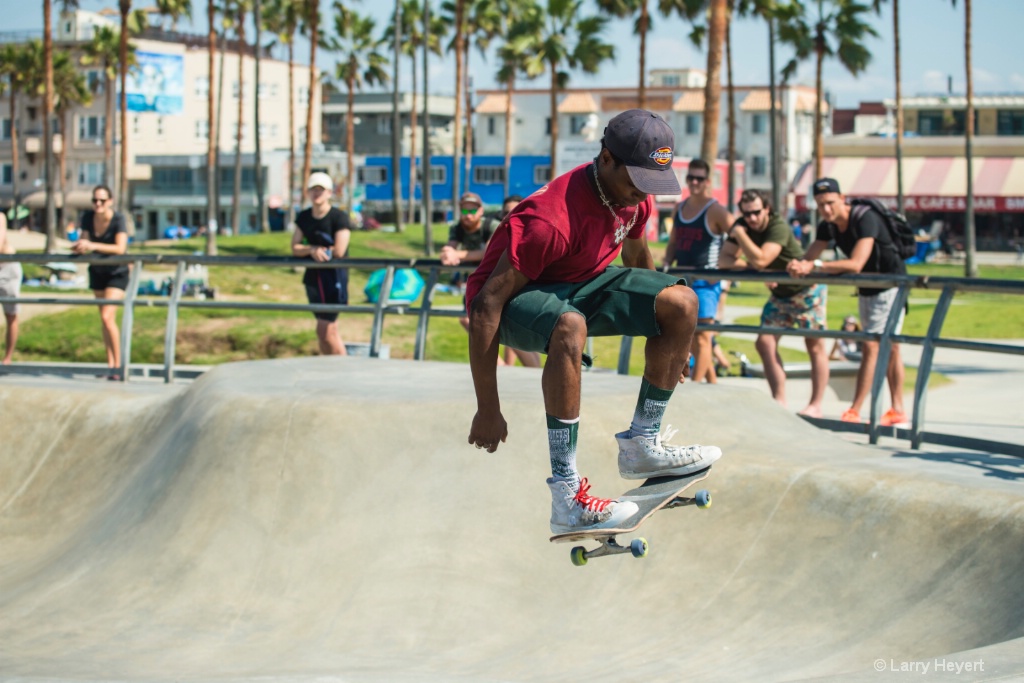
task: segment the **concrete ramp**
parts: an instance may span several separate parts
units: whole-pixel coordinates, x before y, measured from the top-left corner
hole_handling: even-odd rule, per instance
[[[899,671],[904,664],[984,662],[982,672],[959,670],[956,681],[1024,674],[1024,633],[1024,471],[1015,461],[992,467],[970,455],[951,462],[854,445],[808,426],[751,389],[686,385],[677,391],[666,419],[690,442],[716,443],[726,454],[707,481],[715,504],[705,513],[690,507],[658,514],[641,530],[652,546],[648,558],[611,557],[572,567],[568,545],[549,545],[546,437],[538,371],[502,368],[499,378],[510,440],[492,455],[465,444],[475,404],[468,366],[394,361],[314,358],[224,365],[186,387],[4,379],[0,386],[0,679],[71,681],[566,681],[789,680],[850,674],[852,681],[922,676]],[[613,435],[631,418],[639,379],[588,373],[584,378],[580,465],[598,495],[614,496],[629,486],[617,476]]]

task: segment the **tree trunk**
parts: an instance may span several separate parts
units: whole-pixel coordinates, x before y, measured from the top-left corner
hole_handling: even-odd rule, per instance
[[[205,242],[205,255],[212,256],[217,254],[216,235],[218,228],[218,210],[215,186],[217,171],[217,158],[216,151],[219,133],[215,116],[215,99],[216,91],[214,86],[216,47],[216,33],[215,20],[216,6],[214,0],[208,0],[207,7],[207,16],[209,25],[208,38],[208,95],[207,100],[208,128],[207,163],[207,232]]]
[[[417,161],[417,83],[417,62],[415,48],[411,55],[412,71],[412,79],[410,117],[410,142],[409,155],[410,161],[408,178],[409,196],[408,223],[415,223],[415,211],[416,201],[415,197]]]
[[[736,182],[736,136],[735,93],[734,89],[732,60],[731,21],[726,24],[725,39],[727,82],[727,123],[728,127],[727,136],[728,174],[727,184],[728,194],[727,206],[730,212],[735,212]]]
[[[899,213],[905,213],[903,178],[903,146],[904,124],[901,79],[901,61],[899,15],[899,0],[893,0],[893,23],[896,107],[895,111],[896,135],[895,146],[897,181],[897,205]]]
[[[220,148],[224,105],[223,101],[226,64],[226,48],[227,40],[225,28],[220,35],[220,60],[218,73],[216,124],[217,140],[215,148],[215,165],[216,169],[214,185],[218,219],[221,229],[225,229],[227,221],[220,221],[221,207],[221,185],[222,181],[221,170],[221,155]]]
[[[128,145],[127,102],[126,88],[128,53],[128,17],[131,7],[130,0],[120,0],[121,30],[119,38],[119,67],[120,89],[120,142],[119,185],[117,201],[121,211],[125,212],[129,207],[128,196]]]
[[[708,39],[707,82],[705,88],[705,108],[701,156],[711,167],[713,172],[718,150],[718,138],[720,111],[721,81],[721,68],[724,37],[728,18],[726,0],[712,0],[710,11]]]
[[[638,24],[638,28],[640,44],[639,49],[639,70],[638,103],[639,108],[643,109],[647,109],[646,63],[646,53],[647,33],[649,29],[649,13],[647,0],[641,0],[640,5],[640,16]]]
[[[60,222],[58,228],[58,233],[61,237],[66,238],[66,232],[65,228],[68,218],[69,213],[67,201],[67,181],[66,177],[67,167],[67,148],[69,137],[67,134],[68,118],[68,112],[66,108],[62,107],[60,114],[61,126],[61,148],[59,159],[58,174],[59,172],[58,183],[59,191],[61,198],[61,203]]]
[[[462,118],[464,75],[465,70],[464,53],[464,47],[465,37],[464,32],[465,0],[455,0],[455,39],[454,50],[456,58],[456,80],[453,146],[452,200],[453,212],[457,212],[459,199],[461,193],[460,170],[462,146]]]
[[[18,229],[19,220],[17,216],[17,210],[19,206],[20,199],[19,194],[19,181],[20,167],[19,150],[18,119],[16,115],[16,109],[17,92],[12,86],[10,93],[9,106],[10,110],[11,132],[12,174],[12,202],[14,210],[14,217],[10,223],[12,229]]]
[[[110,77],[110,64],[104,63],[105,112],[104,117],[104,154],[103,183],[109,187],[114,184],[113,134],[116,123],[113,98],[115,79]]]
[[[269,233],[269,225],[267,213],[265,209],[265,200],[263,186],[263,173],[262,164],[260,119],[261,109],[260,98],[261,74],[261,45],[262,13],[261,0],[255,0],[253,5],[255,34],[254,41],[254,63],[255,67],[254,80],[255,84],[254,91],[254,151],[255,155],[254,166],[254,177],[257,206],[257,227],[260,233]]]
[[[819,48],[816,52],[816,88],[814,122],[814,179],[822,178],[822,169],[824,152],[822,112],[823,88],[822,76],[824,56],[823,50]]]
[[[429,53],[430,31],[430,0],[424,0],[423,22],[424,28],[423,63],[423,91],[424,95],[423,110],[423,118],[424,134],[423,138],[422,187],[424,246],[425,257],[433,257],[432,218],[432,199],[430,141],[429,82]]]
[[[355,175],[354,158],[354,91],[355,87],[354,76],[358,68],[358,64],[353,57],[349,64],[350,74],[346,80],[347,94],[346,139],[346,199],[349,210],[353,208],[354,200]]]
[[[972,48],[972,0],[965,0],[965,41],[966,85],[965,148],[967,181],[966,188],[965,235],[965,277],[978,277],[978,268],[976,262],[976,243],[974,201],[973,164],[974,108],[973,99]]]
[[[316,63],[316,56],[318,41],[319,6],[315,0],[309,3],[312,9],[310,19],[310,52],[309,85],[306,118],[306,130],[304,151],[302,185],[303,186],[311,173],[312,156],[314,100],[319,81]]]
[[[401,123],[399,77],[400,73],[401,42],[402,38],[401,25],[401,0],[395,0],[394,19],[394,44],[393,48],[394,56],[393,72],[394,76],[393,93],[392,128],[392,170],[391,177],[392,183],[393,209],[396,231],[400,233],[403,229],[403,224],[401,182]]]
[[[770,155],[771,165],[772,203],[778,213],[784,213],[783,201],[781,195],[779,164],[779,147],[778,124],[779,113],[777,105],[778,98],[776,80],[775,55],[775,31],[774,18],[768,17],[769,32],[770,108]]]
[[[286,199],[287,207],[286,229],[290,229],[295,220],[294,180],[296,151],[295,128],[294,53],[294,33],[290,33],[288,41],[288,54],[289,74],[288,78],[289,100],[289,150],[287,180],[285,184],[287,195]]]
[[[470,42],[468,39],[465,43],[465,62],[464,76],[465,106],[465,125],[464,164],[464,179],[463,184],[465,191],[471,191],[472,181],[473,132],[472,119],[473,112],[472,101],[472,76],[470,72]]]
[[[240,7],[237,28],[238,54],[238,93],[234,169],[234,183],[232,201],[232,234],[236,236],[240,234],[241,227],[240,204],[242,173],[242,162],[241,158],[242,150],[244,110],[244,57],[245,35],[245,21],[244,12]]]
[[[51,120],[54,110],[53,54],[52,31],[52,0],[43,0],[44,24],[43,44],[44,48],[44,70],[45,74],[43,115],[44,155],[45,222],[46,234],[45,253],[50,254],[56,250],[56,212],[53,182],[53,140]]]
[[[510,178],[511,172],[512,140],[512,98],[514,90],[515,80],[514,70],[512,72],[507,82],[507,96],[505,106],[504,154],[504,170],[505,178],[504,197],[511,195],[511,182]]]
[[[557,173],[557,143],[559,131],[557,105],[557,64],[550,62],[551,74],[550,101],[550,167],[549,176],[546,182],[556,177]]]

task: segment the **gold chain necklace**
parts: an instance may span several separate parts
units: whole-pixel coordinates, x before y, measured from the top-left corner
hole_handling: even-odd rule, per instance
[[[635,223],[639,213],[639,207],[636,208],[628,224],[625,224],[612,207],[605,195],[602,187],[598,179],[597,165],[596,160],[593,165],[593,174],[600,199],[618,224],[615,233],[615,244],[621,243],[632,229]]]

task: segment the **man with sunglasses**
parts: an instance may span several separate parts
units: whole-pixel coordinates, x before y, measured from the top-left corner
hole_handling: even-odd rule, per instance
[[[468,279],[467,299],[470,318],[470,362],[477,402],[468,442],[493,453],[509,433],[499,402],[496,366],[499,344],[549,354],[541,375],[552,476],[546,481],[552,497],[550,527],[554,533],[614,527],[638,510],[635,504],[590,496],[590,485],[576,467],[580,415],[582,366],[592,362],[584,352],[587,336],[647,336],[644,372],[632,422],[626,430],[617,434],[619,474],[629,480],[704,470],[722,455],[714,446],[674,446],[667,443],[674,430],[660,431],[665,409],[681,375],[696,323],[697,299],[681,279],[656,270],[645,236],[646,222],[656,213],[653,195],[678,193],[680,188],[672,169],[674,134],[667,122],[655,113],[636,109],[621,113],[608,122],[597,158],[558,177],[525,199],[498,225],[479,268]],[[620,254],[625,268],[610,265]]]
[[[803,258],[804,251],[792,230],[774,211],[767,194],[757,190],[747,190],[742,193],[739,204],[741,216],[730,229],[721,254],[720,264],[722,268],[751,269],[786,274],[788,263]],[[814,329],[826,329],[826,286],[819,283],[807,286],[769,283],[771,294],[763,309],[760,323],[762,327]],[[829,376],[829,362],[823,339],[806,337],[805,342],[811,365],[812,394],[809,403],[799,413],[811,417],[822,417],[822,403]],[[786,373],[777,352],[780,334],[763,333],[758,335],[756,344],[773,397],[782,405],[786,405],[785,386]]]
[[[461,196],[459,204],[459,214],[457,222],[450,226],[448,243],[440,250],[440,260],[445,265],[455,266],[463,262],[477,263],[483,258],[486,245],[499,221],[493,217],[485,216],[483,201],[477,193],[467,192]]]
[[[686,178],[689,197],[674,208],[673,225],[666,248],[663,265],[716,270],[723,237],[734,223],[734,217],[713,197],[709,163],[696,158],[690,161]],[[705,379],[711,384],[717,381],[713,358],[713,334],[710,330],[696,333],[691,351],[694,357],[693,379],[698,382]],[[717,315],[722,288],[722,282],[696,278],[690,285],[699,298],[698,322],[702,324],[713,323]]]

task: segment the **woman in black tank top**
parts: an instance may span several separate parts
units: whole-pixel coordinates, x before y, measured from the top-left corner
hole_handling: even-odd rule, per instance
[[[92,194],[93,211],[87,212],[82,219],[83,238],[73,244],[73,253],[80,254],[117,255],[126,253],[128,237],[123,216],[113,211],[112,192],[108,187],[101,185],[94,188]],[[97,299],[123,300],[129,279],[129,268],[127,264],[115,264],[111,265],[91,264],[89,268],[90,287]],[[115,381],[121,377],[120,335],[116,319],[118,305],[99,305],[102,331],[106,353],[107,366],[112,371],[101,376]]]

